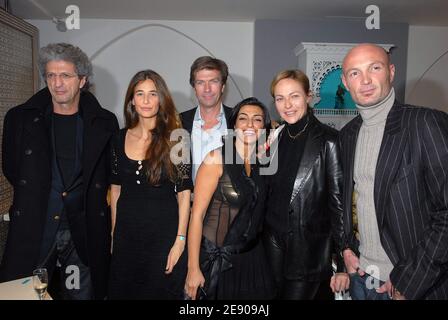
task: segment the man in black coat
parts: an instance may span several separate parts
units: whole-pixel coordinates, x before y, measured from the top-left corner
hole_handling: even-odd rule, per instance
[[[343,128],[340,134],[344,180],[344,227],[347,238],[343,253],[348,271],[351,275],[350,293],[353,299],[448,299],[448,114],[439,111],[400,104],[396,100],[392,85],[395,69],[384,49],[373,44],[361,44],[350,50],[343,62],[343,83],[350,92],[360,114]]]
[[[108,181],[110,169],[109,140],[118,129],[118,123],[114,114],[102,108],[96,99],[87,89],[92,66],[84,52],[69,44],[60,43],[49,45],[41,49],[39,55],[39,68],[46,81],[47,87],[38,92],[25,103],[9,110],[4,120],[2,153],[3,173],[14,188],[13,204],[9,211],[10,221],[7,243],[0,270],[0,282],[32,275],[33,268],[46,267],[51,277],[56,265],[60,265],[61,289],[62,297],[66,299],[103,299],[107,291],[108,272],[110,256],[111,230],[110,216],[107,201]]]
[[[194,89],[198,102],[198,106],[180,114],[183,128],[187,130],[191,137],[192,174],[193,182],[195,182],[195,178],[200,165],[208,153],[222,145],[222,141],[221,137],[227,132],[228,124],[232,108],[223,105],[222,101],[228,74],[228,67],[224,61],[208,56],[203,56],[196,59],[193,63],[190,70],[190,84]]]

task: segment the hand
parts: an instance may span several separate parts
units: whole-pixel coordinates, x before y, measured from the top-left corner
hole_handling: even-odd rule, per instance
[[[394,288],[392,298],[394,300],[406,300],[405,296],[401,294],[398,290]]]
[[[267,140],[264,144],[258,146],[258,153],[257,151],[256,155],[258,159],[262,159],[266,154],[270,147],[270,146]]]
[[[388,281],[381,286],[381,287],[376,290],[379,294],[380,293],[388,292],[389,297],[393,300],[406,300],[405,296],[400,293],[392,284],[390,280],[388,280]]]
[[[388,280],[381,286],[377,289],[376,290],[377,293],[383,293],[387,292],[390,298],[392,299],[394,295],[394,291],[396,291],[390,280]]]
[[[184,250],[185,246],[185,240],[176,239],[176,241],[170,251],[168,256],[167,261],[165,272],[165,274],[170,274],[177,263]]]
[[[347,290],[349,289],[350,279],[348,274],[346,273],[337,273],[331,277],[330,285],[330,289],[331,287],[333,293]]]
[[[271,146],[277,138],[279,133],[281,129],[277,128],[279,127],[277,126],[275,131],[269,134],[264,144],[260,145],[259,144],[257,155],[257,156],[260,160],[267,152],[271,147]],[[275,125],[278,125],[276,122]]]
[[[188,272],[185,284],[184,289],[187,294],[192,300],[196,300],[196,296],[198,289],[198,287],[203,287],[205,283],[205,279],[200,269],[188,269]]]
[[[347,249],[343,251],[343,256],[345,265],[349,274],[352,274],[357,272],[360,276],[362,276],[366,273],[364,271],[360,269],[359,262],[359,258],[355,255],[353,251],[349,249]]]

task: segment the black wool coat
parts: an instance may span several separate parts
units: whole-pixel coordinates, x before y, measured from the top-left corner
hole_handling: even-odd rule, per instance
[[[2,168],[4,174],[13,187],[14,191],[13,203],[9,211],[10,217],[9,231],[5,250],[0,269],[0,281],[6,281],[31,275],[32,271],[38,263],[47,212],[48,198],[51,186],[51,154],[49,117],[52,111],[52,102],[50,92],[45,87],[26,102],[9,110],[6,115],[4,121],[2,148]],[[107,291],[108,273],[110,258],[111,230],[110,210],[107,203],[107,193],[109,185],[110,167],[110,154],[109,143],[111,138],[119,128],[116,115],[102,108],[92,93],[82,91],[80,98],[80,114],[83,120],[83,141],[82,162],[84,212],[67,212],[71,206],[69,194],[64,197],[70,228],[77,252],[81,259],[90,269],[95,299],[103,299]]]

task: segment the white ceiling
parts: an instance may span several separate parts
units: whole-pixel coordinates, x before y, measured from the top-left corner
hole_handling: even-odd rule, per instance
[[[380,8],[380,22],[401,22],[416,25],[448,26],[448,0],[442,0],[310,0],[9,0],[12,13],[24,19],[47,19],[54,16],[61,17],[66,16],[65,9],[68,5],[77,5],[80,9],[81,18],[108,19],[166,20],[219,21],[253,21],[259,19],[283,19],[287,20],[306,19],[364,19],[369,15],[365,13],[365,8],[370,4],[375,4]]]

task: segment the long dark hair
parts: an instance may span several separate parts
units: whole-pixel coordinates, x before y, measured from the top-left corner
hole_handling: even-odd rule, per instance
[[[159,184],[162,173],[162,168],[164,168],[169,179],[173,181],[177,180],[177,172],[173,164],[170,160],[170,151],[173,144],[170,140],[170,135],[173,130],[181,127],[179,117],[169,90],[163,78],[156,72],[152,70],[144,70],[136,73],[129,83],[124,102],[124,108],[125,126],[129,129],[136,127],[139,122],[139,117],[132,103],[136,86],[140,83],[146,80],[153,80],[159,97],[159,109],[156,118],[156,126],[151,130],[152,138],[151,143],[146,152],[144,166],[149,183],[153,185]]]

